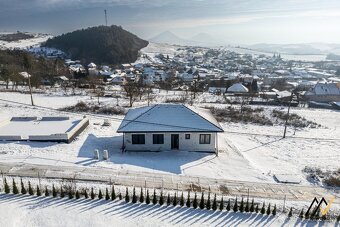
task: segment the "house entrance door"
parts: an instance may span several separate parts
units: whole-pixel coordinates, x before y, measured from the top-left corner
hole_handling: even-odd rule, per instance
[[[179,134],[171,134],[171,149],[179,149]]]

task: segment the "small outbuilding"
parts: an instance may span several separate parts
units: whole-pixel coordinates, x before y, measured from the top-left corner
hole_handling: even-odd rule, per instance
[[[176,104],[157,104],[157,105],[142,107],[129,110],[117,131],[123,134],[123,151],[156,151],[175,150],[206,152],[218,152],[218,148],[217,133],[224,131],[217,121],[208,110],[200,108],[195,108],[191,106]]]

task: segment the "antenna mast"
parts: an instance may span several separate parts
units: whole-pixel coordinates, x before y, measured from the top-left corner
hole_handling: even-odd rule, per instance
[[[107,27],[107,10],[105,8],[104,12],[105,14],[105,24]]]

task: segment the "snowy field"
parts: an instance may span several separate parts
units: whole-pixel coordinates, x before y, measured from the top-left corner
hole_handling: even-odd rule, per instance
[[[11,42],[0,40],[0,49],[15,49],[13,48],[22,49],[26,49],[32,46],[40,46],[40,44],[48,40],[48,39],[53,37],[54,36],[43,34],[34,34],[34,37],[29,39],[20,40]]]
[[[124,116],[90,116],[90,126],[74,141],[70,144],[56,143],[25,142],[0,142],[0,156],[1,162],[22,162],[32,164],[93,167],[104,168],[125,171],[135,171],[195,176],[233,180],[239,180],[255,182],[268,182],[275,183],[274,174],[288,174],[300,178],[303,184],[310,184],[302,170],[306,167],[318,167],[324,170],[334,170],[339,168],[340,152],[339,153],[340,117],[340,111],[321,110],[295,108],[291,111],[323,126],[315,129],[307,128],[296,131],[292,128],[288,128],[287,139],[281,139],[283,131],[283,126],[262,126],[253,124],[233,123],[221,123],[226,132],[219,135],[219,144],[220,154],[217,158],[215,155],[205,153],[183,152],[135,153],[121,153],[122,135],[115,132]],[[59,112],[0,101],[0,119],[12,116],[59,116],[65,114]],[[41,106],[57,108],[73,105],[79,101],[96,102],[88,96],[56,96],[40,94],[34,94],[35,103]],[[29,95],[16,93],[0,93],[0,98],[30,104]],[[110,154],[110,161],[99,161],[93,160],[93,152],[95,148],[101,150],[107,149]],[[114,98],[101,98],[102,105],[110,103],[116,104]],[[102,126],[104,118],[110,118],[112,126],[108,127]],[[164,99],[167,93],[161,92],[155,102]],[[74,118],[79,118],[83,114],[67,114]],[[207,94],[203,94],[205,100],[214,99]],[[134,104],[136,106],[145,104],[145,100]],[[208,104],[221,106],[222,104]],[[201,103],[199,105],[206,106]]]
[[[88,199],[64,199],[48,197],[40,197],[24,195],[14,195],[0,194],[0,226],[14,227],[29,226],[39,227],[52,226],[68,226],[72,227],[95,226],[177,226],[278,226],[336,226],[336,223],[328,223],[302,220],[295,217],[287,218],[287,214],[280,213],[275,216],[270,216],[258,214],[211,211],[180,207],[152,205],[126,203],[122,201],[108,202],[104,200],[97,200],[93,201]]]

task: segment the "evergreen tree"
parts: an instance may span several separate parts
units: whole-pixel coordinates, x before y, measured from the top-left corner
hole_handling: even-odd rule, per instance
[[[84,195],[85,199],[88,199],[89,197],[87,191],[87,189],[84,190]]]
[[[265,214],[265,203],[263,201],[263,204],[260,212],[262,213],[260,214]]]
[[[103,197],[103,195],[101,189],[99,189],[98,198],[100,201]]]
[[[269,203],[266,213],[268,215],[272,214],[271,213],[271,204]]]
[[[177,199],[177,193],[175,193],[174,196],[172,203],[173,201],[173,206],[177,206],[177,202],[178,204]]]
[[[115,200],[116,199],[116,195],[114,185],[112,185],[111,196],[111,200]]]
[[[217,203],[216,199],[216,195],[215,193],[212,205],[212,210],[216,211],[217,209]]]
[[[197,193],[195,191],[195,194],[193,202],[193,208],[196,209],[197,209],[198,205],[197,197]]]
[[[250,210],[248,197],[247,199],[245,208],[245,212],[249,212]]]
[[[49,196],[50,194],[49,195],[49,191],[46,185],[45,187],[45,196]]]
[[[204,209],[205,205],[204,198],[204,194],[202,191],[201,197],[200,204],[199,202],[199,207],[200,209]]]
[[[61,187],[60,192],[60,197],[63,198],[65,197],[65,193],[64,192],[63,187]]]
[[[110,197],[109,192],[107,187],[106,189],[105,198],[106,200],[110,200]]]
[[[74,198],[74,194],[72,189],[70,188],[68,192],[69,199],[73,199]]]
[[[231,202],[229,198],[228,201],[226,209],[228,211],[232,210],[231,209]]]
[[[53,197],[57,197],[57,192],[53,183],[52,188],[52,195]]]
[[[29,180],[28,185],[28,189],[29,195],[34,195],[34,192],[30,182]]]
[[[304,217],[304,210],[303,207],[299,215],[299,218],[303,219]]]
[[[237,198],[236,198],[234,203],[233,210],[235,212],[239,211],[238,210],[238,205]]]
[[[128,193],[128,189],[126,186],[125,200],[126,203],[130,202],[129,191]]]
[[[211,204],[210,193],[208,193],[208,198],[206,204],[206,209],[209,210],[211,209]]]
[[[139,200],[140,203],[144,203],[144,199],[143,188],[141,188]]]
[[[277,210],[276,205],[275,203],[272,213],[273,216],[275,216],[277,212],[276,208]]]
[[[156,205],[157,203],[157,199],[155,189],[154,189],[152,201],[153,205]]]
[[[259,207],[257,203],[255,210],[256,213],[260,212],[259,211]]]
[[[147,190],[146,200],[146,204],[150,204],[151,200],[150,202],[149,190]]]
[[[10,188],[7,182],[7,180],[5,177],[4,184],[4,190],[6,194],[9,194],[10,192]]]
[[[167,200],[167,205],[168,207],[171,203],[170,193],[169,195],[168,193]]]
[[[252,200],[249,211],[252,212],[256,211],[255,210],[254,203],[254,199],[252,199]]]
[[[21,178],[21,194],[27,194],[27,191]]]
[[[224,207],[223,195],[220,202],[219,209],[221,211],[223,211]]]
[[[36,190],[36,192],[37,196],[41,196],[41,192],[39,186],[40,185],[37,185]]]
[[[95,198],[95,195],[93,187],[92,186],[90,196],[92,200]]]
[[[180,199],[180,205],[182,208],[185,204],[183,192],[182,193]]]
[[[186,207],[188,207],[188,209],[191,205],[190,196],[190,191],[188,191],[188,193],[186,203]]]
[[[18,194],[19,192],[18,188],[17,187],[14,179],[13,178],[12,183],[13,194]]]
[[[164,203],[164,199],[163,192],[162,190],[160,194],[159,204],[161,207]]]
[[[137,203],[137,198],[135,190],[135,186],[133,189],[132,203]]]
[[[288,217],[292,217],[293,213],[292,208],[291,206],[289,213],[288,212]]]
[[[244,200],[242,196],[241,203],[239,209],[240,212],[244,212]]]
[[[119,196],[119,200],[122,200],[122,193],[120,191],[118,198]]]
[[[81,198],[80,197],[79,191],[77,190],[76,189],[75,198],[77,199]]]

